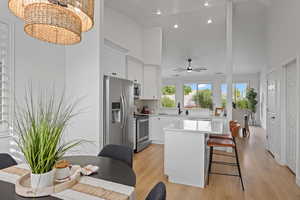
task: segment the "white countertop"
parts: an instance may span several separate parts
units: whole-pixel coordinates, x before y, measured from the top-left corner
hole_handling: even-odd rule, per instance
[[[185,119],[181,119],[183,120],[179,120],[173,123],[169,126],[164,128],[164,131],[179,132],[195,132],[204,134],[213,133],[219,133],[223,132],[223,122],[221,121],[217,121],[210,119],[201,119],[195,120]]]
[[[205,119],[205,118],[210,119],[217,119],[224,120],[227,118],[225,117],[218,116],[202,115],[187,115],[181,114],[183,115],[173,114],[150,114],[149,117],[154,117],[167,118],[171,118],[186,119],[190,120]]]

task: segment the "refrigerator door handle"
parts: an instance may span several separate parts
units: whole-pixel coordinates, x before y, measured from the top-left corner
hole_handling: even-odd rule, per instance
[[[123,134],[123,144],[127,144],[127,108],[128,110],[127,106],[127,102],[126,97],[127,96],[123,95],[124,103],[124,118],[123,123],[124,121],[123,126],[124,131]]]
[[[124,98],[122,94],[121,95],[120,99],[121,97],[121,128],[124,128],[124,122],[125,116],[124,118],[125,114],[125,107]]]

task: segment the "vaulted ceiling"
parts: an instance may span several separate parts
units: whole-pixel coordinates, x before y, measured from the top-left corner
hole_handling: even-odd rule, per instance
[[[104,4],[128,16],[145,28],[158,26],[163,28],[163,62],[162,69],[164,77],[175,76],[174,68],[183,67],[187,64],[186,59],[190,57],[193,59],[193,65],[200,67],[207,67],[209,70],[200,74],[213,74],[221,72],[225,72],[225,47],[226,42],[225,31],[225,18],[226,14],[225,7],[226,0],[107,0]],[[262,41],[264,41],[264,22],[266,6],[270,4],[269,0],[234,0],[234,21],[235,69],[235,73],[254,73],[259,72],[263,64],[264,54],[262,46]],[[212,24],[207,24],[208,19],[212,20]],[[178,24],[178,28],[174,30],[174,24]],[[187,73],[182,76],[192,75],[196,75]],[[205,6],[205,2],[209,2],[209,6]],[[159,10],[161,15],[155,14]]]

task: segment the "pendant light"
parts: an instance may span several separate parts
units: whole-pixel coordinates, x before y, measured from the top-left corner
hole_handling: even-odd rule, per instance
[[[18,17],[25,21],[24,31],[29,35],[40,40],[52,43],[64,45],[69,45],[79,43],[81,40],[81,33],[88,31],[93,27],[94,21],[94,0],[9,0],[8,5],[10,10]]]

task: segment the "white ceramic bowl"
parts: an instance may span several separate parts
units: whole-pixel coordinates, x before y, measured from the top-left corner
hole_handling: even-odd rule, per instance
[[[65,167],[67,168],[56,168],[55,177],[56,180],[62,180],[67,178],[70,177],[71,173],[71,171],[69,167]]]

